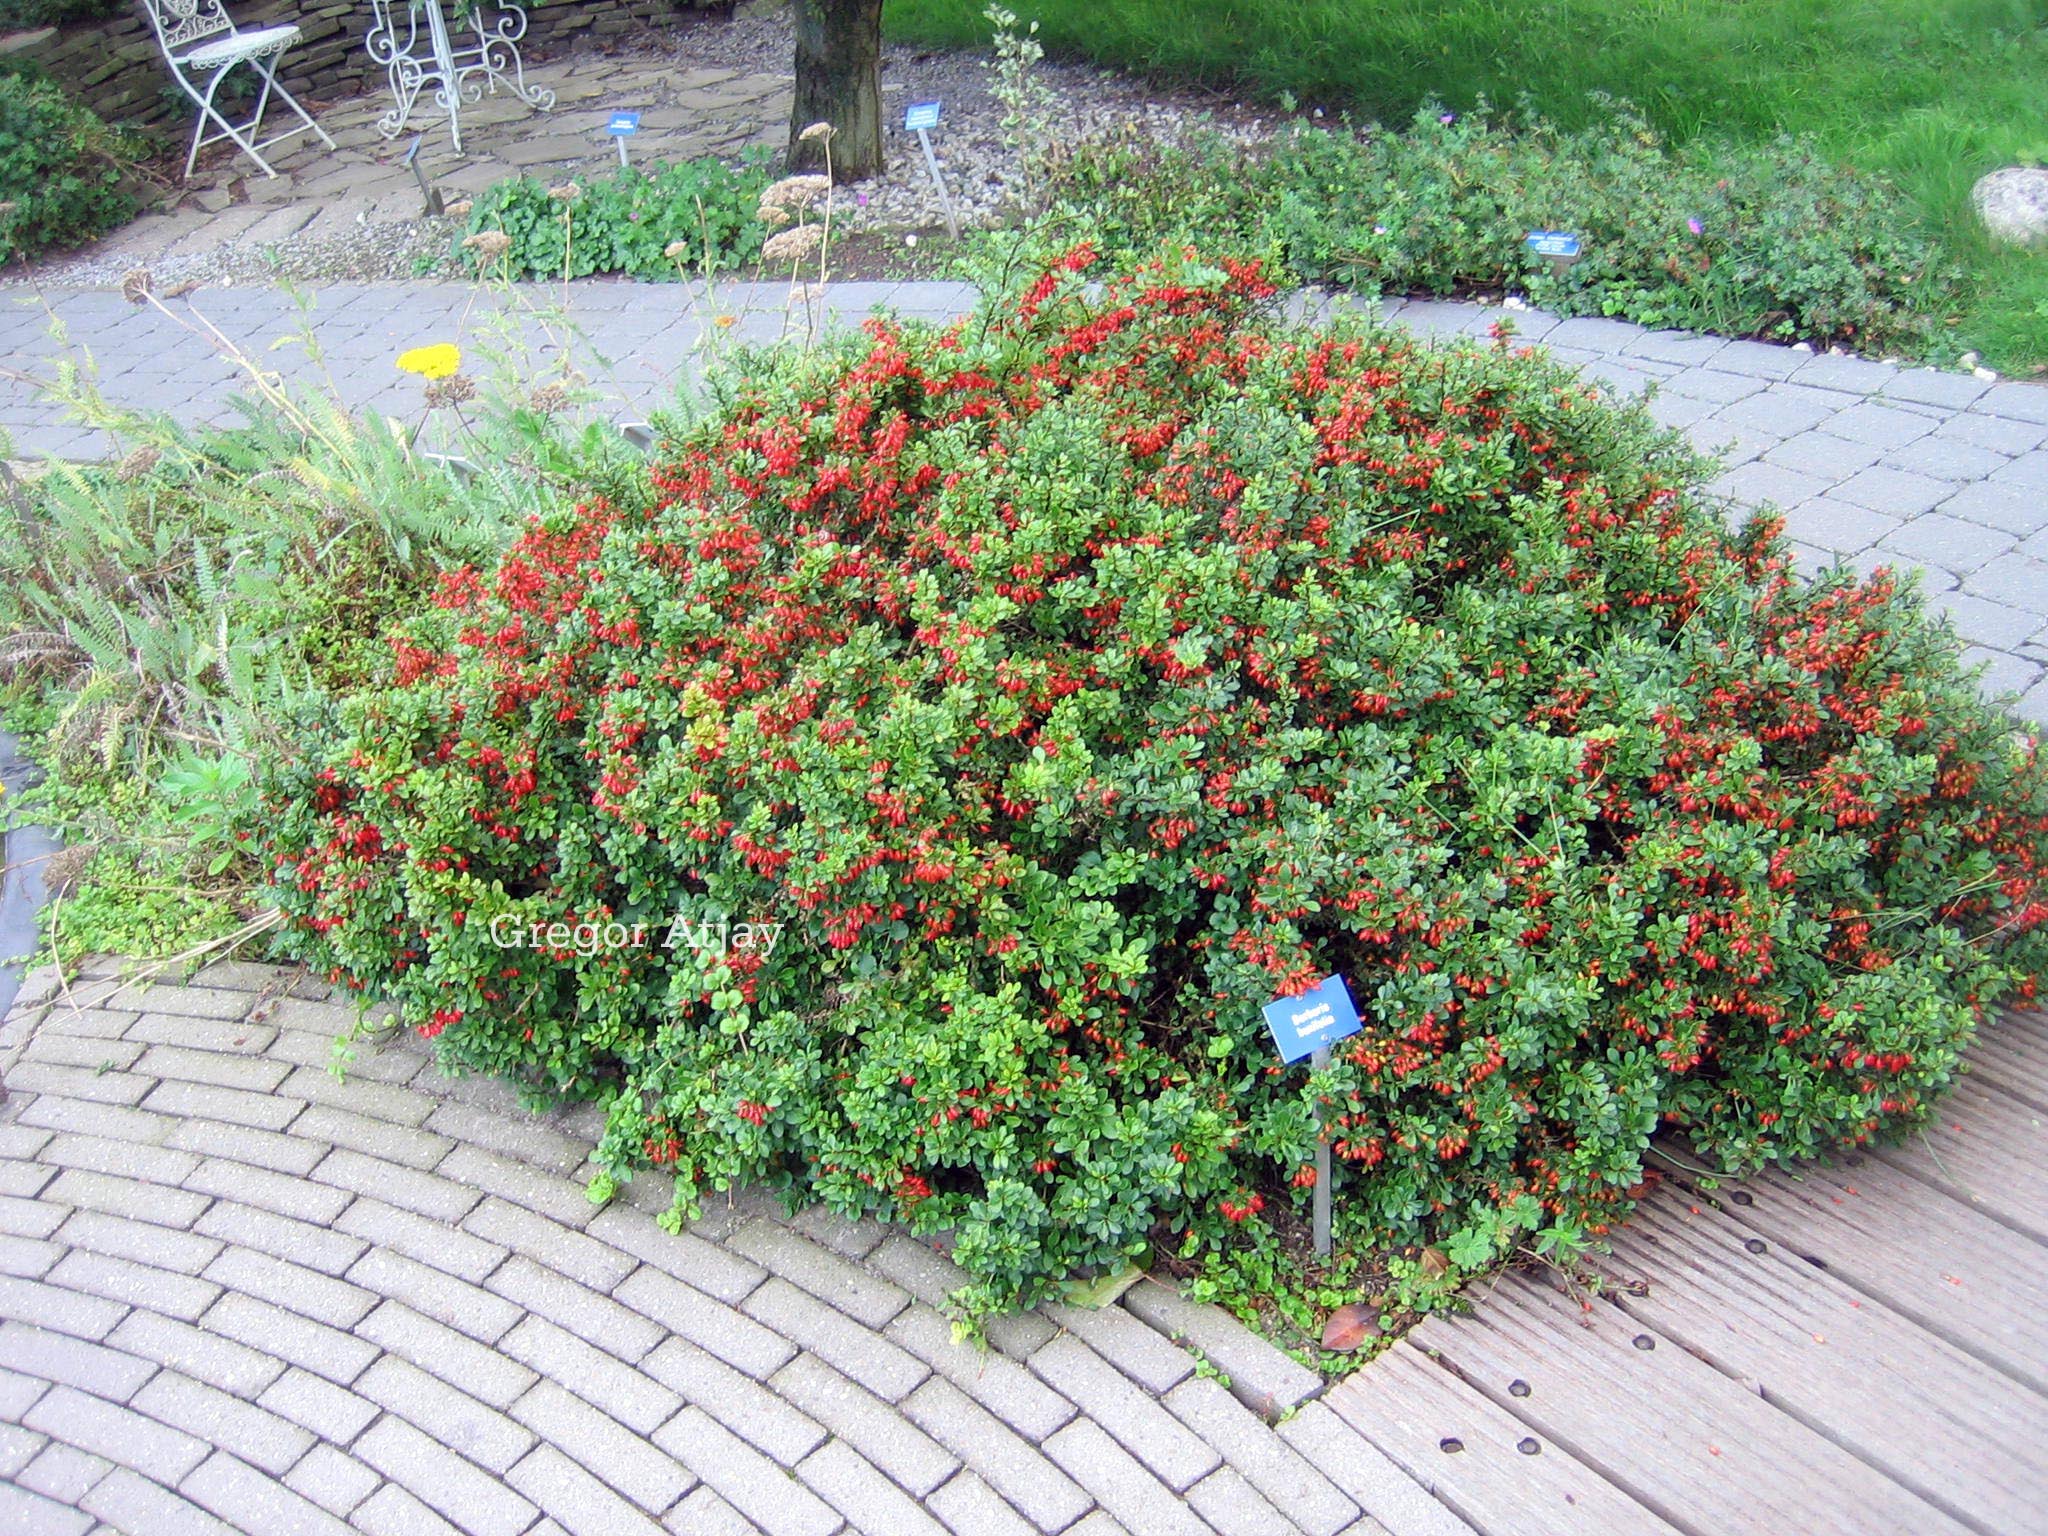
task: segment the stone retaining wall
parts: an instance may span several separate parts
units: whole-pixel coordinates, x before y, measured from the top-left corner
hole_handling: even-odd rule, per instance
[[[138,0],[131,13],[25,36],[10,53],[40,66],[107,121],[131,127],[181,134],[190,119],[189,104],[169,75],[149,22]],[[286,54],[281,83],[296,94],[326,97],[384,85],[383,72],[372,63],[363,42],[373,14],[367,0],[229,0],[229,13],[240,27],[248,29],[293,20],[302,28],[302,40]],[[717,0],[536,0],[529,12],[529,29],[522,48],[536,49],[581,38],[612,38],[642,25],[672,22],[680,11],[729,8]]]

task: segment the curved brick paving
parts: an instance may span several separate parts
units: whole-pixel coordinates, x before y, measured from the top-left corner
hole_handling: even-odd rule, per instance
[[[1920,567],[1933,604],[1950,615],[1991,687],[2021,695],[2021,714],[2048,722],[2048,384],[2002,381],[1770,345],[1460,303],[1389,301],[1382,310],[1422,334],[1481,334],[1500,318],[1618,394],[1656,390],[1650,412],[1727,466],[1716,487],[1740,507],[1769,502],[1783,509],[1803,563],[1813,568],[1839,555],[1858,567]],[[694,286],[581,281],[564,291],[538,284],[485,292],[463,283],[344,285],[318,291],[308,314],[276,288],[206,289],[191,297],[192,311],[270,366],[305,381],[326,377],[346,403],[418,419],[420,384],[392,368],[396,352],[426,340],[484,337],[502,350],[516,337],[541,358],[573,327],[577,360],[590,372],[611,414],[638,416],[665,399],[702,345],[707,313],[740,316],[732,336],[765,341],[784,332],[782,286],[725,285],[708,297]],[[24,379],[51,371],[53,317],[95,357],[106,397],[119,405],[165,410],[185,421],[226,420],[238,375],[203,336],[105,290],[0,291],[0,352],[19,373],[0,368],[0,427],[22,451],[87,457],[108,450],[105,436],[70,423]],[[948,282],[833,284],[829,305],[843,324],[881,304],[908,316],[948,320],[972,305],[972,289]],[[271,341],[304,330],[317,337],[324,363]],[[543,324],[550,311],[569,324]]]
[[[361,1043],[345,1078],[328,1071],[334,1038],[354,1014],[278,970],[230,964],[143,992],[88,975],[57,996],[50,976],[32,977],[0,1036],[0,1530],[18,1536],[346,1533],[374,1536],[638,1536],[651,1532],[1005,1536],[1009,1533],[1450,1536],[1467,1530],[1318,1400],[1316,1378],[1227,1319],[1150,1282],[1101,1313],[1051,1308],[991,1323],[989,1351],[958,1343],[937,1307],[962,1276],[910,1237],[812,1211],[788,1221],[766,1197],[743,1199],[677,1236],[655,1226],[656,1184],[599,1211],[583,1195],[592,1114],[530,1115],[495,1081],[443,1078],[415,1037]],[[1228,1391],[1168,1336],[1177,1331],[1231,1381]]]

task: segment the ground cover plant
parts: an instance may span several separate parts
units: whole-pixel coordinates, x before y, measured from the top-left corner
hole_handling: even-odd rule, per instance
[[[1995,249],[1980,234],[1967,199],[1973,180],[1998,166],[2048,157],[2039,104],[2048,94],[2048,35],[2039,6],[2027,0],[1870,0],[1848,5],[1819,0],[1761,0],[1741,5],[1675,0],[1650,8],[1624,0],[1400,0],[1374,5],[1328,0],[1262,5],[1229,0],[1136,0],[1108,7],[1079,0],[1038,0],[1022,10],[1054,53],[1231,87],[1262,100],[1400,124],[1428,99],[1459,113],[1522,100],[1567,131],[1596,124],[1605,113],[1590,92],[1636,103],[1661,134],[1710,152],[1796,133],[1836,164],[1891,177],[1909,196],[1914,222],[1970,273],[1955,334],[1994,367],[2019,373],[2048,363],[2048,264],[2036,253]],[[983,0],[889,0],[884,21],[896,39],[968,47],[984,45]]]
[[[1400,294],[1517,293],[1556,313],[1613,315],[1643,324],[1854,348],[1863,352],[1955,355],[1956,345],[1942,321],[1953,303],[1956,277],[1935,242],[1914,232],[1898,197],[1883,183],[1847,173],[1789,139],[1731,152],[1667,145],[1643,118],[1621,107],[1586,128],[1566,132],[1541,119],[1452,112],[1428,103],[1397,133],[1301,128],[1254,147],[1213,135],[1168,148],[1139,135],[1082,144],[1050,157],[1045,176],[1050,219],[1089,231],[1109,249],[1144,253],[1166,240],[1205,239],[1217,248],[1259,253],[1294,280]],[[1551,261],[1527,245],[1530,230],[1573,231],[1583,250],[1572,262]]]
[[[538,518],[504,559],[448,575],[430,611],[389,635],[389,679],[330,708],[265,772],[264,840],[295,953],[436,1040],[445,1062],[608,1105],[597,1198],[634,1173],[674,1178],[677,1222],[707,1190],[755,1180],[955,1237],[973,1308],[1012,1303],[1161,1243],[1186,1256],[1254,1247],[1307,1196],[1319,1113],[1335,1143],[1340,1244],[1396,1252],[1390,1306],[1438,1300],[1459,1276],[1524,1247],[1570,1252],[1625,1213],[1660,1125],[1720,1166],[1798,1155],[1910,1125],[1949,1078],[1982,1008],[2030,988],[2042,962],[2048,791],[2036,744],[1956,670],[1956,643],[1886,577],[1796,580],[1768,522],[1731,536],[1694,490],[1703,466],[1649,423],[1512,343],[1432,349],[1396,332],[1293,333],[1266,317],[1258,269],[1176,253],[1138,272],[1108,273],[1084,245],[947,330],[886,322],[811,353],[749,358],[702,421],[675,424],[643,481],[567,500]],[[1346,976],[1367,1024],[1317,1075],[1275,1066],[1259,1009],[1333,972]]]
[[[127,221],[137,210],[129,179],[146,154],[139,142],[105,124],[90,110],[70,98],[56,82],[34,70],[0,68],[0,262],[81,243]]]

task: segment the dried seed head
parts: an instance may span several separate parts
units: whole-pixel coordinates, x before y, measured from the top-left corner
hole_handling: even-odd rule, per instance
[[[465,218],[472,212],[474,204],[472,199],[461,199],[445,204],[443,211],[446,216],[454,218]]]
[[[550,383],[536,388],[530,393],[527,403],[529,408],[541,415],[551,415],[565,408],[570,402],[569,390],[562,383]]]
[[[664,247],[663,256],[669,260],[681,262],[687,260],[692,249],[687,242],[682,240],[677,240],[671,242]]]
[[[800,212],[826,196],[831,190],[831,181],[823,175],[810,174],[786,177],[768,186],[761,195],[762,208],[779,208]]]
[[[152,291],[153,281],[151,274],[145,267],[131,270],[123,276],[120,287],[121,295],[132,304],[141,305]]]
[[[486,230],[468,236],[460,243],[466,248],[476,251],[481,262],[488,262],[501,257],[511,248],[512,242],[510,236],[501,231]]]
[[[805,225],[781,231],[767,240],[763,248],[763,258],[772,262],[799,262],[816,255],[823,244],[823,232],[817,225]]]
[[[810,124],[801,131],[798,137],[801,142],[817,142],[826,141],[835,136],[837,130],[828,122],[821,121]]]
[[[429,408],[434,408],[458,405],[475,397],[478,388],[467,376],[458,373],[429,383],[424,393],[425,402]]]
[[[574,180],[548,188],[547,194],[551,199],[565,203],[573,201],[581,195],[581,185]]]
[[[116,477],[123,482],[133,481],[147,474],[155,467],[162,457],[160,450],[154,446],[145,444],[133,450],[122,459],[116,469]]]
[[[791,221],[791,215],[784,209],[763,204],[757,211],[757,217],[771,226],[779,226],[787,224]]]

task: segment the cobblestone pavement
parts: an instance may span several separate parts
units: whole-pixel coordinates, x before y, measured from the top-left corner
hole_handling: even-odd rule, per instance
[[[1713,337],[1650,331],[1625,322],[1514,312],[1516,329],[1619,395],[1654,391],[1650,413],[1724,459],[1715,487],[1740,508],[1769,502],[1784,511],[1804,564],[1815,568],[1838,556],[1859,567],[1919,568],[1932,605],[1951,617],[1990,689],[2019,694],[2024,717],[2048,719],[2048,387]],[[48,374],[58,349],[48,333],[53,318],[95,358],[106,398],[119,405],[168,411],[187,421],[230,419],[237,371],[196,317],[290,378],[329,381],[347,404],[418,419],[420,382],[394,370],[396,352],[427,340],[471,339],[526,379],[566,351],[592,377],[613,415],[641,415],[670,397],[711,341],[770,340],[793,329],[780,286],[697,287],[584,281],[563,291],[538,284],[498,291],[457,284],[386,284],[322,289],[303,313],[281,289],[209,289],[160,313],[104,291],[56,291],[0,304],[0,353],[19,374]],[[108,452],[106,436],[65,421],[63,408],[0,372],[0,426],[22,450],[83,457]],[[838,283],[824,302],[831,321],[847,324],[881,304],[909,316],[950,319],[972,304],[972,291],[957,283]],[[1393,319],[1424,334],[1481,334],[1507,311],[1473,304],[1393,301],[1383,307]],[[272,342],[297,330],[316,339],[323,359]]]
[[[792,1219],[759,1194],[716,1209],[680,1236],[656,1227],[663,1191],[644,1180],[601,1211],[584,1197],[592,1113],[527,1114],[495,1080],[443,1078],[416,1037],[362,1042],[344,1078],[328,1071],[333,1040],[355,1015],[279,969],[223,963],[185,984],[137,989],[93,971],[60,993],[47,973],[29,979],[0,1039],[0,1528],[13,1536],[360,1533],[370,1536],[625,1536],[726,1533],[1006,1536],[1010,1533],[1457,1536],[1468,1529],[1321,1403],[1315,1376],[1220,1314],[1149,1280],[1101,1312],[1052,1307],[992,1321],[987,1352],[956,1341],[940,1306],[965,1276],[916,1239],[813,1209]]]

